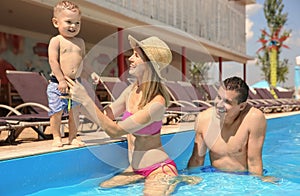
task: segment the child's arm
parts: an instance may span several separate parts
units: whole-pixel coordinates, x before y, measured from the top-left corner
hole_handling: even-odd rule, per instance
[[[83,61],[82,64],[83,68],[81,73],[81,77],[86,79],[91,78],[94,85],[98,85],[98,84],[100,81],[100,76],[95,72],[93,67],[89,64],[83,63],[85,62],[84,57],[84,54],[83,57],[82,56]],[[82,42],[83,55],[84,53],[85,55],[85,45],[83,40],[82,39],[83,44]]]
[[[90,65],[85,63],[87,61],[83,58],[85,58],[85,44],[83,39],[82,38],[78,38],[80,41],[80,46],[82,53],[81,51],[82,58],[82,62],[80,66],[82,66],[80,70],[77,74],[77,77],[79,77],[87,79],[91,76],[93,80],[93,77],[90,75],[92,74],[94,70],[93,69]]]
[[[49,62],[52,72],[59,82],[58,89],[61,92],[66,92],[67,87],[68,87],[64,77],[64,75],[61,69],[61,67],[59,63],[59,55],[60,43],[59,38],[55,37],[54,37],[49,41],[48,54]]]
[[[82,43],[82,59],[84,59],[86,52],[85,47],[85,43],[83,39],[81,39]]]

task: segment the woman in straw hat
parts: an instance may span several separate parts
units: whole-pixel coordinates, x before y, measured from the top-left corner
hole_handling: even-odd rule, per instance
[[[66,78],[70,89],[71,98],[81,103],[88,110],[91,115],[96,115],[99,126],[112,138],[128,134],[133,137],[132,144],[132,152],[129,144],[129,157],[131,163],[130,167],[120,174],[100,184],[101,187],[107,187],[107,188],[129,184],[145,178],[144,195],[167,195],[173,191],[179,180],[170,180],[178,175],[175,162],[171,160],[163,148],[160,137],[160,132],[162,125],[162,120],[164,116],[165,110],[169,103],[169,96],[164,86],[161,82],[162,78],[160,71],[168,65],[172,59],[172,54],[166,43],[156,37],[152,37],[139,41],[129,35],[128,39],[133,50],[133,55],[129,58],[130,64],[130,68],[129,73],[136,78],[136,82],[127,87],[118,99],[106,108],[103,113],[98,109],[86,92],[83,86],[78,83]],[[122,121],[117,124],[113,120],[123,113]],[[196,182],[187,181],[190,183],[198,183],[200,179]]]

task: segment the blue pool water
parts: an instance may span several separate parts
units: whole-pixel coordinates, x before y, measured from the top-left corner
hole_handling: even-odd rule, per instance
[[[134,184],[118,188],[108,189],[97,188],[99,183],[120,171],[120,168],[126,168],[128,165],[126,149],[126,142],[119,142],[117,143],[109,144],[64,151],[8,160],[4,161],[0,161],[0,195],[32,195],[36,196],[47,195],[116,195],[142,195],[143,183]],[[253,176],[224,173],[217,173],[201,172],[199,168],[188,172],[184,170],[185,167],[192,151],[194,132],[190,131],[181,133],[165,135],[162,139],[166,150],[175,161],[181,173],[187,175],[194,175],[202,177],[203,181],[199,184],[193,186],[180,184],[173,195],[193,195],[197,194],[208,195],[300,195],[300,115],[294,115],[292,116],[272,119],[268,120],[267,134],[263,150],[263,157],[264,169],[268,172],[265,174],[279,178],[279,182],[275,184],[263,182],[259,179]],[[204,165],[209,165],[209,161],[207,158]]]

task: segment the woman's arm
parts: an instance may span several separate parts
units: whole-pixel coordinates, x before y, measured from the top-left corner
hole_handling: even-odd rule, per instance
[[[99,126],[104,130],[104,131],[109,130],[111,131],[107,133],[112,137],[114,137],[117,135],[124,135],[128,133],[119,127],[115,122],[103,113],[101,111],[96,105],[95,103],[88,94],[84,86],[78,82],[76,80],[76,82],[69,78],[69,77],[65,76],[65,78],[70,89],[69,95],[71,99],[82,104],[82,105],[86,110],[93,118],[94,122]]]
[[[109,136],[114,138],[117,137],[138,131],[152,122],[157,121],[162,119],[165,111],[164,104],[164,100],[161,96],[157,96],[149,103],[142,109],[138,111],[134,114],[125,120],[118,123],[118,124],[112,120],[106,115],[98,109],[94,102],[87,93],[84,87],[80,83],[72,81],[69,77],[65,77],[69,87],[70,87],[70,93],[71,99],[78,102],[82,104],[85,108],[91,115],[96,117],[95,123],[103,129]]]

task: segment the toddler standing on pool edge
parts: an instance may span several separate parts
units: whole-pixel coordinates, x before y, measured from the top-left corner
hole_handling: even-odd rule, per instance
[[[85,44],[83,39],[76,37],[80,31],[81,23],[81,12],[78,6],[72,2],[68,1],[59,1],[54,8],[52,22],[54,27],[58,29],[59,34],[50,39],[48,51],[49,63],[52,71],[50,81],[47,90],[48,99],[50,111],[49,113],[50,119],[50,128],[53,135],[53,142],[52,146],[57,147],[62,147],[63,145],[60,132],[61,119],[63,112],[69,112],[69,119],[68,123],[69,127],[69,144],[79,146],[83,146],[85,145],[77,136],[77,127],[75,123],[79,121],[78,116],[73,113],[75,107],[79,107],[79,103],[61,97],[64,96],[68,93],[68,87],[64,77],[67,76],[75,80],[80,76],[82,68],[80,67],[85,53]]]

